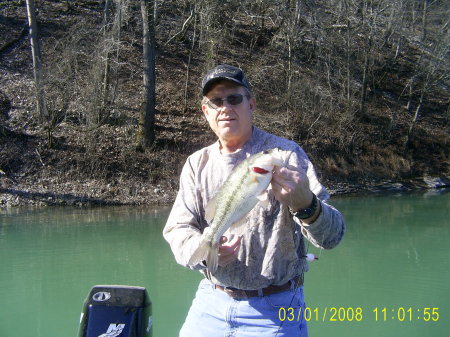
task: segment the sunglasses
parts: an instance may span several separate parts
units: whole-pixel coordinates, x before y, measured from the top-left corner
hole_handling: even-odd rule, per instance
[[[223,106],[223,105],[225,101],[229,104],[234,106],[239,104],[242,103],[243,99],[243,95],[241,94],[232,94],[224,98],[213,98],[209,100],[206,102],[209,107],[213,109],[217,109]]]

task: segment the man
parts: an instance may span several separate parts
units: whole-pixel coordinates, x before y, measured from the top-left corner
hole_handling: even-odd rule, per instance
[[[241,69],[228,65],[220,65],[208,72],[202,82],[203,98],[201,108],[211,128],[218,137],[217,142],[194,153],[187,159],[180,177],[180,188],[163,233],[180,265],[203,272],[205,279],[201,281],[196,295],[180,333],[180,337],[223,337],[307,336],[307,327],[304,319],[303,274],[308,270],[304,238],[321,248],[329,249],[337,245],[342,238],[345,226],[342,215],[334,208],[325,202],[329,197],[327,191],[318,181],[312,165],[304,151],[295,143],[265,132],[253,126],[253,114],[257,105],[250,86]],[[268,207],[256,207],[251,211],[247,224],[248,230],[243,235],[230,238],[223,236],[219,248],[219,268],[212,274],[205,262],[190,266],[188,262],[199,244],[202,232],[209,225],[205,219],[205,207],[221,186],[235,166],[250,155],[277,147],[289,154],[285,159],[287,167],[275,168],[271,184]],[[280,322],[279,312],[281,307],[294,309],[296,320]]]

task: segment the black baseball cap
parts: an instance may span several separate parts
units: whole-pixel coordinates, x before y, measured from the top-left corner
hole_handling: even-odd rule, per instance
[[[243,71],[240,68],[224,64],[217,66],[208,72],[206,76],[203,78],[202,85],[202,93],[204,97],[211,89],[213,84],[221,80],[229,80],[238,84],[246,88],[250,92],[252,91]]]

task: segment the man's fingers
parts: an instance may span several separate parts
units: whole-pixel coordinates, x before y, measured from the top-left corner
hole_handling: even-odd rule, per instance
[[[235,236],[229,241],[228,242],[228,238],[224,236],[222,236],[221,241],[220,239],[221,243],[219,246],[219,251],[224,253],[227,252],[232,253],[235,249],[240,247],[240,243],[241,239],[239,236]]]
[[[276,181],[282,185],[285,185],[291,183],[298,183],[301,179],[302,175],[299,171],[295,171],[289,170],[285,168],[281,168],[279,171],[275,171],[273,175],[272,181]]]
[[[286,182],[285,180],[281,179],[279,181],[275,180],[276,181],[272,180],[272,189],[276,196],[277,195],[285,195],[289,193],[292,189],[292,185]]]
[[[300,170],[300,168],[292,165],[290,165],[289,164],[285,166],[286,168],[292,171],[296,171],[299,172]]]
[[[224,266],[237,259],[237,256],[240,248],[241,242],[241,237],[237,236],[235,236],[228,242],[228,238],[224,237],[221,238],[221,242],[223,242],[219,247],[219,265]]]
[[[282,187],[287,185],[291,181],[284,176],[280,174],[274,174],[271,181],[273,185],[277,185],[276,186],[272,186],[276,189],[282,188]]]
[[[229,246],[233,246],[237,245],[240,246],[241,237],[239,236],[234,235],[230,241],[229,242]]]

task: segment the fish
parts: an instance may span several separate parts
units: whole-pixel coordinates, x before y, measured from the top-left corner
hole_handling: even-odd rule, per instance
[[[245,229],[246,215],[260,202],[267,202],[267,190],[271,182],[273,170],[275,166],[284,166],[284,163],[280,155],[281,151],[276,148],[274,149],[266,150],[253,155],[244,160],[233,169],[229,176],[212,199],[208,201],[205,210],[205,219],[210,225],[204,230],[200,239],[199,245],[192,255],[188,263],[190,265],[196,265],[206,261],[206,265],[209,271],[214,274],[218,267],[218,250],[221,238],[227,230],[236,234]]]

